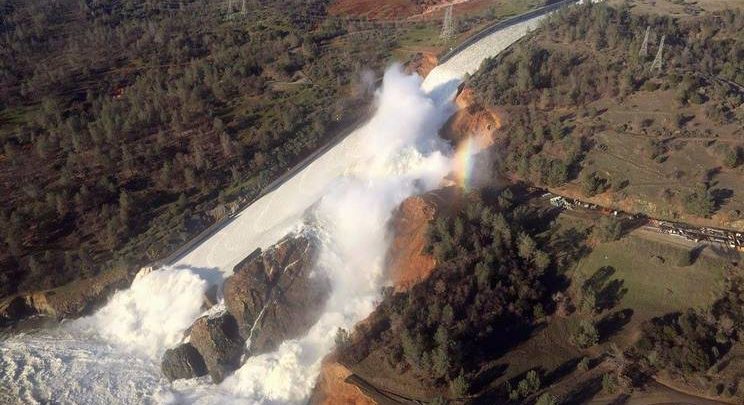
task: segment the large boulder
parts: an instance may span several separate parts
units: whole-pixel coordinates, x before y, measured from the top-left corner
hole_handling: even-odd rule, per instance
[[[297,338],[306,333],[318,319],[323,310],[330,291],[329,279],[320,274],[313,274],[317,250],[315,239],[302,235],[297,237],[286,238],[264,252],[257,251],[235,267],[234,274],[226,281],[224,289],[225,304],[228,311],[236,317],[242,338],[250,341],[249,354],[254,355],[273,351],[285,340]]]
[[[233,275],[226,280],[223,291],[226,310],[217,315],[200,317],[187,331],[185,337],[189,337],[189,346],[181,345],[165,353],[162,365],[164,374],[170,379],[197,377],[200,372],[197,355],[202,359],[208,373],[217,384],[230,373],[239,368],[243,354],[254,355],[274,350],[284,341],[302,336],[316,323],[322,312],[330,290],[330,283],[326,277],[313,272],[317,250],[315,240],[305,235],[291,235],[265,251],[258,249],[236,266]],[[250,343],[246,352],[246,341]]]
[[[238,326],[233,316],[228,313],[224,312],[215,316],[205,316],[197,319],[191,329],[190,342],[204,360],[208,372],[214,382],[218,383],[240,366],[240,361],[244,351],[244,342],[238,331]]]
[[[201,355],[191,343],[183,343],[176,347],[166,351],[163,358],[162,366],[162,370],[165,376],[171,381],[178,379],[186,379],[198,377],[206,375],[208,371],[205,362]]]

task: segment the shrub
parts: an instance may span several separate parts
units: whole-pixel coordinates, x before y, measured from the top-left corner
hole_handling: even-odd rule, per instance
[[[595,172],[585,172],[582,174],[581,181],[582,191],[586,196],[590,197],[598,194],[604,192],[606,184],[606,180],[601,178],[597,176]]]
[[[713,197],[705,187],[699,187],[694,191],[689,193],[684,197],[683,202],[686,211],[691,214],[704,217],[708,217],[714,210],[715,206],[715,202]]]
[[[577,328],[572,337],[573,342],[577,347],[582,348],[587,348],[596,345],[599,341],[599,333],[594,323],[590,320],[581,320]]]
[[[450,388],[451,394],[455,397],[461,397],[466,396],[470,388],[469,384],[464,375],[464,372],[461,370],[460,374],[456,378],[450,382]]]
[[[558,398],[553,395],[549,393],[544,393],[539,397],[535,403],[535,405],[557,405],[558,403]]]
[[[733,148],[729,148],[726,152],[724,156],[724,165],[730,168],[735,168],[741,164],[742,160],[744,160],[744,152],[741,147],[737,147]]]
[[[606,392],[611,394],[616,392],[618,385],[618,381],[616,376],[608,373],[603,375],[602,382],[602,389]]]
[[[594,236],[599,240],[603,242],[607,242],[619,240],[621,238],[623,229],[621,221],[613,217],[604,216],[600,220],[598,224],[594,227],[593,232]]]

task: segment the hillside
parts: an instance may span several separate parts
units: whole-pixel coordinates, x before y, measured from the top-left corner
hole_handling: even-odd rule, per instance
[[[615,9],[598,6],[594,9],[559,15],[549,21],[546,28],[499,57],[487,62],[468,84],[474,91],[478,105],[505,112],[508,117],[500,133],[505,134],[493,157],[502,163],[498,168],[509,176],[554,189],[560,194],[573,196],[627,211],[643,213],[653,217],[738,229],[744,228],[744,106],[744,69],[741,64],[744,21],[742,9],[677,17],[647,14],[633,8]],[[663,36],[664,42],[660,68],[652,66]],[[642,55],[641,48],[647,26],[650,30],[647,51]]]
[[[744,109],[744,70],[739,62],[744,54],[744,10],[726,5],[659,1],[657,9],[643,2],[589,5],[567,9],[550,18],[544,27],[480,67],[457,98],[459,110],[441,133],[453,140],[489,134],[496,143],[485,153],[495,168],[485,189],[463,196],[464,203],[451,212],[437,212],[429,222],[423,257],[434,259],[433,270],[409,289],[386,290],[384,301],[370,317],[338,343],[339,361],[352,373],[345,380],[379,403],[668,403],[740,403],[743,394],[742,285],[741,253],[722,245],[702,243],[656,232],[645,225],[645,217],[587,208],[561,209],[551,205],[544,189],[633,213],[744,231]],[[393,254],[421,249],[409,230],[393,221]],[[431,211],[406,202],[401,208],[411,218],[429,215]],[[662,69],[650,68],[663,34]],[[648,55],[639,55],[646,27],[650,27]]]
[[[236,1],[230,11],[226,2],[128,0],[120,2],[61,2],[4,0],[0,2],[0,142],[0,229],[0,298],[15,292],[50,288],[115,267],[133,268],[164,256],[193,235],[258,194],[262,188],[364,115],[371,97],[362,71],[382,72],[392,49],[392,38],[383,33],[370,42],[367,33],[348,36],[354,29],[327,15],[327,1],[247,1],[245,13]]]

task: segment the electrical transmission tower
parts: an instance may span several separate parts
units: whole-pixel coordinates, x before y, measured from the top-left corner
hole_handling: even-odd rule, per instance
[[[639,54],[640,57],[645,58],[648,54],[648,43],[650,31],[650,26],[647,26],[647,29],[646,29],[644,38]]]
[[[443,41],[447,42],[454,38],[454,34],[453,7],[451,4],[445,11],[442,30],[440,37]]]
[[[650,69],[652,70],[656,69],[661,70],[662,68],[662,58],[663,50],[665,39],[665,34],[661,39],[659,48],[657,52],[656,56],[652,64]]]

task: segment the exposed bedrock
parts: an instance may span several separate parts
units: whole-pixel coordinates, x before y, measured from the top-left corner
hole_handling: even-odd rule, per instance
[[[7,326],[12,326],[29,317],[39,315],[59,320],[65,318],[76,318],[89,315],[106,302],[115,291],[126,288],[131,284],[135,274],[131,269],[123,268],[117,268],[87,279],[83,279],[55,289],[44,291],[17,295],[0,301],[0,327]]]
[[[167,350],[163,356],[162,369],[165,376],[171,381],[177,379],[190,378],[202,376],[207,374],[207,368],[203,358],[193,345],[189,343],[183,343],[173,348]]]
[[[277,348],[281,342],[302,336],[318,319],[322,312],[330,290],[329,280],[324,276],[312,273],[316,257],[316,242],[306,236],[295,239],[285,239],[261,255],[252,255],[236,266],[234,275],[226,281],[224,289],[225,303],[228,311],[236,317],[243,338],[251,341],[250,348],[251,354],[258,354],[268,352]]]
[[[218,383],[240,366],[241,357],[244,352],[244,341],[238,332],[237,322],[230,313],[224,312],[216,316],[205,316],[197,319],[191,329],[190,342],[196,350],[202,357],[208,372],[214,382]]]
[[[219,382],[239,367],[244,354],[248,356],[274,351],[283,341],[301,337],[316,323],[322,313],[330,291],[330,282],[325,276],[313,271],[317,255],[317,244],[315,239],[307,235],[302,234],[289,236],[265,251],[258,249],[236,266],[233,275],[226,280],[223,290],[225,310],[219,314],[198,318],[189,330],[189,343],[204,364],[213,381]],[[199,377],[198,362],[183,344],[166,352],[162,365],[164,374],[170,379]]]

